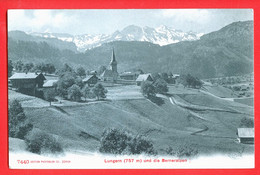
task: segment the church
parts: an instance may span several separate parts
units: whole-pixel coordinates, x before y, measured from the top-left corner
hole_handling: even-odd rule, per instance
[[[114,50],[113,48],[112,53],[111,60],[109,66],[109,68],[104,71],[101,75],[100,77],[102,81],[109,81],[116,82],[118,78],[117,66],[117,62],[115,58],[115,55]]]

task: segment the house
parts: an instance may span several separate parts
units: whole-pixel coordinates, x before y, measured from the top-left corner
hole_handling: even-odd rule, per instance
[[[82,80],[84,84],[88,84],[88,86],[90,86],[96,84],[98,81],[98,76],[97,78],[96,74],[92,74],[94,75],[88,75]]]
[[[115,58],[115,55],[114,50],[113,48],[112,53],[111,60],[109,65],[109,69],[107,69],[102,73],[100,77],[102,81],[109,81],[116,82],[118,78],[117,66],[117,62]]]
[[[42,88],[44,83],[44,79],[45,81],[46,79],[42,73],[36,73],[38,72],[33,73],[29,73],[25,72],[27,73],[16,73],[12,75],[9,79],[11,81],[12,87],[13,88],[22,93],[29,94],[27,95],[32,95],[36,96],[37,90],[38,88]]]
[[[153,79],[151,75],[152,74],[141,74],[137,77],[136,82],[139,87],[143,81],[153,81]]]
[[[57,83],[58,80],[48,80],[43,84],[43,88],[54,88],[56,83]]]
[[[124,73],[120,74],[120,78],[126,80],[136,80],[139,75],[140,75],[140,71],[135,71],[137,72],[122,72]]]
[[[237,130],[238,140],[240,143],[254,143],[254,128],[238,128]]]

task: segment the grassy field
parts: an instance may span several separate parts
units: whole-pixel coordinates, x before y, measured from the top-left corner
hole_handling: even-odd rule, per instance
[[[221,153],[227,154],[249,152],[254,152],[254,145],[241,144],[237,142],[236,132],[242,118],[245,117],[253,118],[253,108],[246,105],[217,97],[218,93],[223,92],[227,93],[227,97],[230,97],[229,91],[221,88],[213,89],[208,90],[216,94],[210,95],[200,90],[173,86],[168,87],[174,101],[167,96],[160,96],[162,102],[158,105],[143,97],[140,92],[140,87],[134,85],[124,86],[108,87],[107,101],[103,101],[90,103],[73,103],[73,105],[53,106],[49,106],[48,102],[37,98],[23,95],[9,90],[9,99],[18,99],[22,104],[26,115],[36,128],[56,136],[67,151],[79,150],[92,151],[97,151],[99,146],[99,140],[104,129],[113,127],[126,129],[134,134],[142,134],[148,137],[154,144],[155,148],[159,154],[165,154],[165,149],[170,146],[175,148],[181,145],[187,144],[197,148],[200,154]],[[184,107],[185,105],[193,107],[191,108]]]

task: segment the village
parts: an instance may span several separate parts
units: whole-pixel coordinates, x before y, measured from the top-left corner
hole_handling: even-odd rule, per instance
[[[8,81],[9,91],[9,100],[14,99],[22,99],[21,103],[25,110],[30,109],[34,109],[34,111],[55,109],[55,113],[49,116],[48,121],[53,121],[52,116],[61,115],[56,112],[60,111],[66,115],[71,116],[77,120],[80,110],[91,111],[94,106],[101,105],[100,109],[103,117],[117,122],[121,120],[121,124],[123,124],[126,116],[127,128],[136,127],[130,125],[128,120],[132,120],[131,117],[140,115],[142,117],[138,119],[142,125],[142,132],[148,134],[154,141],[156,146],[163,150],[169,155],[173,154],[172,147],[165,148],[165,145],[169,145],[173,144],[171,140],[165,139],[173,136],[169,133],[174,133],[178,139],[185,137],[186,143],[191,142],[197,146],[191,149],[189,144],[187,152],[192,156],[202,151],[198,141],[192,137],[199,137],[204,140],[205,136],[221,138],[221,142],[226,143],[228,148],[221,148],[226,146],[221,145],[220,149],[228,149],[232,144],[237,149],[250,150],[254,140],[254,129],[252,108],[247,100],[238,96],[232,88],[224,87],[215,80],[200,80],[190,75],[166,74],[160,74],[144,73],[141,69],[134,72],[123,72],[119,74],[117,70],[118,60],[113,48],[112,53],[108,67],[102,73],[98,75],[97,71],[90,71],[89,74],[77,74],[67,65],[56,74],[48,74],[44,72],[13,72]],[[161,132],[165,132],[161,127],[150,125],[143,126],[144,118],[148,117],[149,121],[158,122],[167,127],[170,127],[164,122],[168,120],[172,125],[168,131],[167,138],[160,138],[159,143],[153,139]],[[92,132],[98,128],[90,130],[80,131],[80,136],[88,140],[95,139],[92,141],[88,142],[90,148],[97,144],[96,141],[101,135],[100,131]],[[103,116],[109,113],[116,116],[124,111],[128,111],[122,119],[112,119],[113,116]],[[137,104],[141,102],[144,103],[139,107],[144,107],[139,115],[137,107],[131,109],[133,104]],[[43,129],[40,123],[35,121],[46,119],[37,119],[32,123],[36,126]],[[92,127],[89,122],[88,127],[93,128],[97,123],[102,122],[97,118]],[[236,114],[236,119],[228,119],[228,115],[233,115]],[[156,135],[149,135],[153,133],[150,133],[153,127],[156,132]],[[244,90],[239,88],[242,92],[253,90],[249,88]],[[146,114],[149,110],[153,109],[154,113]],[[80,108],[79,111],[72,112],[75,108]],[[162,116],[162,121],[158,121],[158,116]],[[184,132],[178,136],[175,134],[181,131]],[[74,145],[74,138],[70,143],[65,143]],[[53,132],[57,134],[54,128],[50,128]],[[216,151],[211,145],[208,151],[212,149]],[[94,118],[100,114],[93,114]],[[209,140],[204,143],[210,145]],[[163,147],[160,143],[166,143]],[[114,126],[113,122],[108,125]],[[80,117],[82,121],[87,120]]]
[[[109,64],[99,76],[96,70],[89,72],[86,76],[85,70],[81,70],[84,72],[81,74],[77,74],[75,79],[77,79],[75,84],[79,85],[80,90],[93,87],[97,84],[101,84],[105,87],[112,87],[132,85],[133,86],[141,86],[141,83],[145,81],[153,82],[155,78],[157,79],[163,76],[165,80],[171,84],[175,84],[176,81],[178,81],[179,75],[170,73],[171,74],[161,75],[157,74],[153,79],[152,73],[145,73],[144,74],[142,70],[138,70],[134,72],[124,72],[119,74],[117,70],[117,63],[115,55],[114,50],[112,50],[111,60]],[[53,90],[58,91],[59,86],[58,88],[57,84],[59,80],[63,75],[60,76],[56,74],[48,74],[45,72],[30,72],[27,71],[23,72],[14,72],[12,76],[10,76],[8,80],[9,82],[9,89],[14,90],[18,92],[42,98],[44,98],[44,94],[46,91]],[[63,96],[65,99],[75,101],[82,101],[81,97],[75,99],[71,99],[67,96]],[[69,66],[65,64],[64,69],[68,69],[68,73],[72,73]],[[89,98],[91,98],[91,94],[87,94]],[[56,101],[55,97],[52,101]],[[66,70],[64,74],[67,73]],[[70,86],[74,85],[72,83]]]

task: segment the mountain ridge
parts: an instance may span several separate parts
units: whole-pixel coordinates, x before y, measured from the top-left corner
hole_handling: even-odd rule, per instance
[[[180,74],[185,74],[189,73],[200,78],[208,78],[228,76],[241,75],[253,72],[253,21],[248,21],[242,22],[233,23],[217,31],[204,35],[200,40],[190,41],[183,41],[176,43],[163,46],[145,41],[116,41],[105,43],[98,47],[88,50],[84,53],[75,53],[68,50],[59,51],[41,44],[30,43],[30,42],[19,43],[15,42],[10,37],[10,42],[8,50],[8,55],[9,59],[14,60],[22,59],[27,61],[40,62],[44,61],[55,62],[57,67],[67,62],[68,63],[75,67],[82,65],[87,70],[97,70],[99,66],[109,64],[112,48],[114,48],[117,61],[118,61],[118,68],[119,72],[130,71],[134,69],[141,69],[145,72],[170,72]],[[38,52],[44,50],[43,55]],[[46,47],[49,52],[46,53]]]
[[[47,33],[27,33],[33,36],[37,36],[47,38],[54,38],[74,43],[77,47],[77,50],[81,52],[100,46],[105,43],[109,42],[118,41],[146,41],[163,46],[164,45],[175,43],[182,41],[188,41],[197,40],[203,35],[202,33],[188,32],[184,32],[180,30],[176,30],[170,27],[163,25],[156,28],[145,26],[146,27],[141,27],[134,25],[130,25],[120,30],[122,31],[117,30],[111,34],[92,34],[94,35],[89,34],[77,35],[74,36],[69,34]]]

